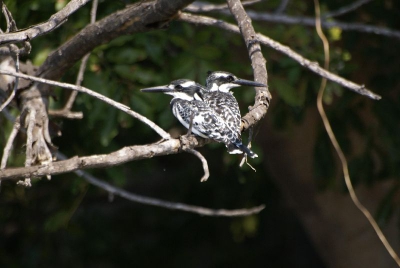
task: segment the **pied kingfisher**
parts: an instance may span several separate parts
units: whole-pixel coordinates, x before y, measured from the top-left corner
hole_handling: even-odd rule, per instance
[[[203,101],[205,89],[203,86],[193,81],[185,79],[181,79],[173,81],[167,85],[141,89],[142,92],[162,92],[162,93],[174,96],[170,103],[171,108],[174,115],[188,130],[188,135],[192,132],[197,135],[204,138],[212,139],[216,141],[225,143],[226,145],[230,144],[230,130],[226,125],[224,121],[207,103]]]
[[[253,158],[258,156],[243,144],[242,145],[240,128],[241,124],[241,116],[239,106],[233,94],[230,90],[232,88],[242,86],[240,85],[247,86],[266,87],[264,84],[252,81],[240,79],[230,73],[221,71],[217,71],[213,72],[208,72],[208,76],[206,82],[206,88],[207,92],[203,98],[218,115],[220,115],[225,122],[227,126],[231,131],[235,141],[228,145],[227,144],[228,152],[232,154],[244,153]]]

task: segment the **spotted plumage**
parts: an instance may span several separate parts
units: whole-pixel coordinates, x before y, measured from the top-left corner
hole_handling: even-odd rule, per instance
[[[143,92],[160,92],[174,96],[170,103],[173,114],[182,124],[192,132],[200,137],[212,139],[225,144],[229,153],[244,153],[253,158],[258,156],[241,143],[241,138],[240,127],[241,119],[239,107],[237,102],[233,95],[229,90],[233,87],[243,85],[264,86],[263,84],[239,79],[231,74],[224,72],[215,72],[210,74],[207,80],[206,88],[191,80],[183,79],[173,81],[168,85],[142,89]]]
[[[203,98],[217,114],[221,116],[232,133],[230,143],[227,144],[228,152],[233,154],[240,153],[244,153],[253,158],[258,156],[244,145],[241,140],[241,133],[240,129],[241,123],[241,116],[239,106],[236,99],[230,91],[231,88],[238,87],[242,85],[263,87],[266,85],[248,80],[239,79],[231,73],[220,71],[209,72],[206,82],[206,91]]]
[[[143,92],[160,92],[174,96],[170,103],[171,109],[175,117],[187,128],[200,137],[212,139],[218,142],[228,144],[235,139],[234,133],[227,125],[221,116],[215,110],[210,107],[210,104],[204,101],[206,91],[205,88],[196,82],[184,79],[182,79],[173,81],[168,85],[142,89]],[[191,120],[192,122],[192,127],[190,128]]]

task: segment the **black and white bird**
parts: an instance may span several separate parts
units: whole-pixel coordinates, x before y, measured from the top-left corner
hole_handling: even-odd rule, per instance
[[[159,92],[174,96],[170,103],[171,108],[174,115],[189,131],[201,137],[210,139],[227,144],[230,144],[231,131],[227,127],[223,119],[203,100],[205,91],[205,88],[201,85],[193,81],[185,79],[180,79],[171,82],[169,85],[160,86],[142,89],[141,92]]]
[[[241,140],[241,133],[240,129],[241,123],[241,116],[239,106],[237,101],[230,89],[241,86],[246,86],[265,87],[264,84],[248,80],[240,79],[230,73],[222,71],[216,71],[214,72],[208,72],[208,76],[206,80],[206,89],[207,91],[204,95],[203,100],[210,105],[210,106],[217,114],[221,116],[227,126],[230,130],[234,141],[227,146],[229,154],[237,154],[244,153],[253,158],[257,157],[257,155],[244,145]]]

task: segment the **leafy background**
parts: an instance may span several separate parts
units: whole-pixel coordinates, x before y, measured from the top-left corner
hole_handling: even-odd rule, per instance
[[[315,102],[320,79],[293,61],[269,48],[263,48],[273,100],[267,115],[257,128],[253,147],[260,157],[250,162],[258,171],[254,172],[248,167],[239,168],[240,157],[228,155],[222,144],[210,144],[200,150],[209,162],[211,176],[207,182],[199,183],[202,172],[201,163],[192,155],[182,154],[132,162],[117,167],[87,171],[99,178],[135,193],[168,200],[215,208],[240,208],[266,204],[266,209],[258,215],[241,218],[211,218],[136,204],[119,198],[110,198],[106,192],[89,185],[73,173],[54,176],[51,181],[37,180],[30,189],[19,188],[12,182],[3,182],[0,199],[0,267],[72,266],[117,267],[131,265],[146,267],[160,266],[178,267],[326,267],[299,218],[297,212],[290,207],[279,182],[286,178],[275,173],[270,160],[286,163],[284,158],[276,159],[273,150],[279,150],[280,142],[270,149],[270,136],[282,135],[289,140],[301,135],[301,143],[314,145],[312,153],[302,155],[312,161],[311,171],[295,170],[299,175],[310,177],[318,191],[346,193],[335,155],[315,111]],[[331,44],[331,70],[353,81],[365,84],[384,98],[376,103],[329,82],[325,98],[327,112],[340,143],[349,159],[351,175],[355,184],[371,187],[384,181],[390,181],[390,187],[374,213],[383,226],[398,213],[398,200],[400,156],[399,91],[398,65],[400,61],[397,40],[376,35],[342,31],[336,28],[326,31]],[[168,83],[178,78],[188,78],[204,83],[207,70],[225,70],[245,79],[252,79],[252,72],[246,49],[241,37],[212,28],[173,21],[167,29],[121,37],[95,49],[90,57],[83,85],[123,103],[152,120],[176,137],[185,132],[169,110],[170,96],[140,93],[140,88]],[[108,153],[124,146],[151,143],[159,139],[157,134],[140,122],[91,97],[79,94],[73,109],[84,113],[83,120],[67,120],[55,118],[51,121],[61,129],[63,136],[52,138],[60,151],[69,156]],[[292,48],[309,59],[322,62],[323,54],[321,42],[312,28],[254,21],[255,29]],[[74,35],[88,23],[90,8],[88,4],[71,17],[63,26],[49,34],[32,40],[32,53],[24,59],[40,65],[49,53]],[[46,20],[66,4],[67,0],[7,0],[7,4],[20,29]],[[363,23],[399,29],[399,1],[372,1],[356,11],[340,17],[342,21]],[[286,11],[290,15],[313,16],[313,4],[300,1],[291,1]],[[254,91],[248,88],[237,88],[234,92],[244,114],[253,101]],[[124,7],[132,1],[100,1],[98,19]],[[24,137],[18,137],[9,166],[18,166],[24,162]],[[315,119],[312,124],[316,134],[309,137],[296,132],[312,113]],[[273,12],[281,2],[275,0],[259,3],[247,9]],[[51,108],[61,108],[70,94],[65,89],[54,89],[58,100],[52,100]],[[4,147],[12,126],[4,117],[0,117],[4,131],[0,132],[0,148]],[[321,3],[323,11],[334,10],[349,2],[328,0]],[[78,69],[78,64],[64,75],[62,81],[74,83]],[[301,146],[295,143],[288,151],[297,151]],[[232,22],[230,16],[216,15]],[[306,196],[299,188],[298,194]]]

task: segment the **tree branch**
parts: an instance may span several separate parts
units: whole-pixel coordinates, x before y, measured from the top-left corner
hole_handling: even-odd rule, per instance
[[[25,41],[29,41],[41,35],[43,35],[57,28],[68,19],[68,17],[88,2],[91,0],[71,0],[65,7],[58,12],[51,16],[48,21],[31,27],[25,30],[21,30],[17,32],[6,33],[4,34],[0,34],[0,45],[4,44],[21,42]]]
[[[313,62],[305,58],[291,49],[287,46],[281,44],[264,35],[258,33],[257,35],[258,41],[262,44],[270,47],[286,55],[299,63],[306,68],[321,76],[326,78],[329,80],[349,89],[357,93],[368,97],[375,100],[378,100],[382,97],[372,92],[363,85],[359,85],[330,72],[319,66],[317,62]],[[194,15],[186,13],[180,13],[179,20],[199,25],[215,26],[234,33],[240,33],[239,28],[232,24],[219,20],[205,16]]]
[[[330,21],[322,20],[321,23],[322,27],[328,29],[332,28],[337,27],[345,31],[355,31],[360,32],[380,35],[397,39],[400,39],[400,31],[390,29],[383,27],[361,24],[363,23],[348,23],[337,21]],[[302,16],[293,16],[263,12],[247,11],[247,14],[254,20],[270,22],[287,24],[292,25],[303,25],[313,27],[315,26],[315,22],[314,18]],[[230,11],[218,9],[218,6],[214,5],[214,10],[210,5],[207,11],[215,11],[224,14],[228,15]],[[191,12],[203,12],[194,3],[185,9]]]
[[[183,151],[185,151],[194,155],[199,158],[202,163],[203,168],[204,172],[204,174],[200,181],[203,182],[207,181],[210,175],[207,161],[201,153],[193,149],[186,149]]]
[[[173,1],[167,0],[159,0],[157,1],[146,2],[140,1],[140,2],[129,6],[122,10],[116,12],[92,24],[89,24],[76,35],[48,56],[46,60],[39,69],[36,76],[39,76],[50,79],[57,80],[71,67],[86,54],[98,46],[106,43],[120,36],[140,32],[145,32],[166,27],[169,21],[174,18],[178,11],[194,1],[195,0],[177,0]]]
[[[9,179],[25,177],[39,177],[69,172],[81,169],[94,168],[98,168],[119,165],[131,161],[151,158],[157,156],[176,154],[181,151],[181,143],[179,139],[169,139],[164,141],[146,145],[139,145],[126,147],[108,154],[87,156],[85,157],[74,157],[70,159],[62,161],[53,162],[46,165],[40,165],[28,167],[11,168],[0,170],[0,179]],[[201,146],[205,144],[200,141],[196,146]]]
[[[265,84],[267,87],[256,87],[255,103],[253,107],[250,107],[250,113],[246,114],[242,119],[242,128],[246,129],[255,124],[264,117],[267,112],[271,98],[272,98],[268,88],[268,77],[266,67],[266,61],[262,54],[260,45],[250,19],[247,15],[239,0],[227,0],[228,5],[230,10],[238,24],[241,33],[244,39],[246,45],[253,70],[255,81]]]
[[[325,20],[327,18],[340,16],[355,10],[363,5],[368,3],[372,1],[373,0],[358,0],[346,6],[344,6],[334,11],[329,12],[322,16]]]
[[[43,83],[54,86],[58,86],[64,88],[80,92],[85,93],[98,99],[124,112],[141,121],[149,126],[163,138],[166,139],[170,139],[170,135],[153,122],[145,117],[136,112],[132,110],[127,106],[117,102],[107,97],[82,86],[76,86],[71,84],[58,82],[46,79],[40,78],[19,73],[12,72],[0,70],[0,74],[10,75],[18,77],[37,82]]]
[[[83,113],[81,112],[72,112],[71,110],[74,102],[78,93],[77,91],[72,91],[66,103],[62,109],[58,110],[49,111],[49,115],[58,116],[60,116],[71,119],[79,119],[83,118]],[[82,59],[79,69],[76,81],[76,86],[81,86],[84,76],[84,74],[90,54],[90,52],[89,51]],[[90,22],[91,24],[95,23],[96,19],[97,10],[98,4],[98,0],[93,0],[90,15]]]
[[[172,202],[149,197],[143,196],[136,194],[131,193],[127,191],[100,180],[92,175],[81,170],[75,170],[74,172],[80,177],[84,179],[91,184],[96,186],[106,191],[111,194],[116,195],[131,201],[143,204],[155,206],[164,208],[172,210],[177,210],[184,211],[197,214],[204,216],[216,216],[233,217],[246,216],[258,213],[266,207],[263,205],[247,209],[236,209],[232,210],[220,209],[213,209],[180,203]],[[67,157],[59,152],[57,155],[59,159],[66,159]]]

